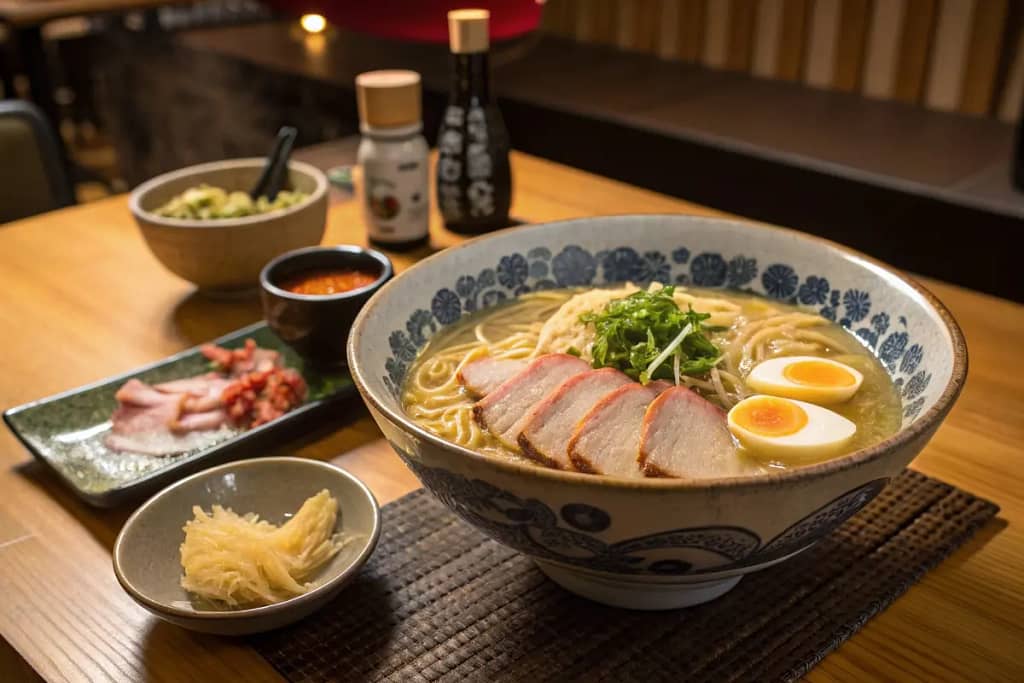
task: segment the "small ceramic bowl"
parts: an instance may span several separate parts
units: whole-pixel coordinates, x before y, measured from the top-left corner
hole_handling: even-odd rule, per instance
[[[259,178],[266,160],[262,157],[214,162],[192,166],[158,176],[142,184],[132,192],[129,201],[131,211],[151,252],[170,271],[208,293],[225,293],[254,290],[257,286],[260,270],[272,258],[291,249],[320,244],[326,224],[328,181],[323,173],[311,165],[295,161],[289,162],[288,185],[309,195],[305,200],[289,208],[264,214],[239,218],[208,220],[188,220],[161,217],[152,212],[187,189],[203,183],[229,190],[248,190]]]
[[[376,500],[368,488],[353,475],[331,464],[299,458],[280,457],[245,460],[209,469],[172,484],[141,506],[127,521],[116,540],[113,553],[113,567],[119,583],[134,600],[157,617],[191,630],[224,635],[241,635],[267,631],[298,621],[328,603],[356,574],[374,550],[380,533],[380,514]],[[326,488],[340,503],[336,531],[355,537],[313,578],[314,588],[307,593],[276,604],[244,609],[213,609],[193,603],[181,584],[180,548],[184,540],[183,526],[193,518],[192,507],[197,505],[208,511],[216,504],[243,514],[252,512],[275,524],[282,524],[307,498]]]
[[[369,298],[393,276],[393,267],[388,257],[377,251],[354,245],[343,245],[328,247],[313,247],[291,251],[276,258],[266,265],[260,274],[261,296],[265,318],[272,330],[306,360],[316,365],[328,367],[345,363],[345,348],[350,328],[356,316]],[[378,273],[377,279],[369,285],[341,293],[325,295],[310,295],[293,293],[278,286],[285,280],[302,272],[334,268],[352,268]]]

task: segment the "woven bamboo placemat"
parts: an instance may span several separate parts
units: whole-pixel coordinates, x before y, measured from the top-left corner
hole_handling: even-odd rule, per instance
[[[769,681],[798,679],[941,561],[999,511],[997,505],[920,474],[907,470],[834,534],[793,559],[747,577],[721,599],[700,606],[668,612],[640,612],[608,608],[571,595],[543,576],[530,560],[490,540],[460,520],[422,489],[384,507],[382,539],[373,557],[353,584],[321,612],[294,626],[255,638],[252,645],[290,681],[632,681]]]

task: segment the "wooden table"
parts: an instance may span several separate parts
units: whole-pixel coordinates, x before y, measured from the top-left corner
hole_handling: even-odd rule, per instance
[[[1024,397],[1020,349],[1024,347],[1024,306],[935,282],[927,283],[951,308],[964,328],[971,351],[971,371],[963,397],[914,467],[1000,503],[1003,513],[972,540],[811,672],[810,680],[1024,680]],[[121,196],[0,227],[0,405],[5,408],[134,368],[258,319],[256,302],[218,302],[196,296],[190,286],[164,271],[145,248]],[[37,674],[51,680],[279,680],[270,666],[242,642],[189,633],[149,617],[117,585],[109,563],[114,536],[131,510],[97,511],[82,504],[31,458],[7,431],[0,434],[0,618],[0,681]],[[519,154],[514,157],[516,187],[513,214],[531,222],[590,215],[643,212],[713,213],[705,208]],[[364,410],[344,416],[286,452],[336,462],[364,479],[384,504],[419,485],[385,444]],[[325,243],[364,242],[364,231],[355,201],[332,206]],[[436,218],[432,228],[435,246],[453,245],[458,238],[442,230]],[[393,256],[399,271],[424,254]]]

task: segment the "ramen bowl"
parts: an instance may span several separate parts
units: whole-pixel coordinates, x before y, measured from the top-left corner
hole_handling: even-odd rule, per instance
[[[744,222],[683,216],[619,216],[582,219],[503,231],[436,254],[392,280],[368,302],[354,324],[348,346],[349,365],[358,388],[387,439],[424,485],[464,520],[498,542],[532,557],[544,573],[571,592],[606,604],[637,609],[671,609],[705,602],[726,593],[745,575],[793,557],[836,529],[882,491],[924,447],[955,402],[965,379],[968,355],[962,334],[946,308],[925,289],[881,263],[833,243],[793,231]],[[845,326],[881,361],[900,392],[902,424],[896,433],[869,447],[814,465],[720,479],[620,479],[556,470],[484,454],[450,443],[413,422],[402,409],[400,390],[410,365],[430,337],[472,312],[533,291],[553,288],[599,286],[626,281],[646,284],[652,281],[747,291],[801,306]]]

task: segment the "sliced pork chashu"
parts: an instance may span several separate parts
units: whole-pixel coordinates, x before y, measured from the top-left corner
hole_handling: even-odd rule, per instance
[[[581,472],[635,478],[644,476],[638,461],[641,429],[646,411],[651,402],[670,385],[660,382],[654,382],[646,386],[634,383],[619,387],[604,396],[594,404],[580,422],[568,445],[568,456],[574,468]]]
[[[578,358],[565,354],[549,354],[533,360],[522,370],[496,388],[474,406],[474,418],[480,426],[488,430],[509,448],[518,449],[517,438],[530,414],[531,410],[561,383],[573,376],[590,370],[590,366]]]
[[[491,393],[502,384],[526,368],[530,361],[522,359],[501,359],[486,357],[467,363],[457,374],[457,379],[471,395],[477,398],[481,398]]]
[[[727,426],[725,412],[685,387],[674,387],[665,391],[650,403],[644,415],[640,438],[639,463],[645,475],[651,477],[705,478],[740,475],[745,472]]]
[[[606,368],[598,370],[590,370],[573,376],[563,382],[534,407],[516,440],[525,455],[547,466],[567,470],[572,468],[568,452],[569,443],[579,423],[595,404],[606,395],[622,386],[634,383],[630,378],[616,369]]]

